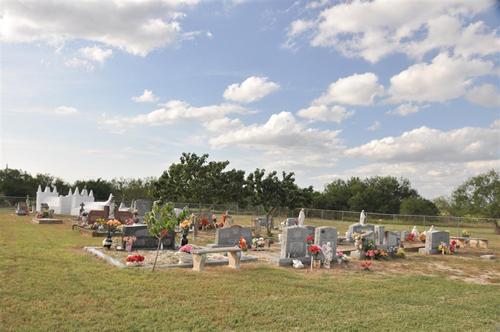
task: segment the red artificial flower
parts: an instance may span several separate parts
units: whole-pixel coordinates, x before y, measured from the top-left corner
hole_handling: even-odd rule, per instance
[[[306,241],[304,242],[308,242],[306,243],[310,244],[314,242],[314,237],[311,235],[310,235],[306,237]]]
[[[309,251],[314,255],[319,254],[317,253],[321,252],[321,248],[320,247],[316,245],[313,245],[309,247]]]
[[[169,230],[165,229],[161,231],[160,237],[163,238],[167,236],[169,232]]]

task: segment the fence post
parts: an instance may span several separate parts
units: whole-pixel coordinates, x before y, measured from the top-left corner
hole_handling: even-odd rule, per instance
[[[321,219],[324,219],[324,210],[321,210]]]
[[[425,230],[426,224],[426,217],[424,214],[423,219],[423,224]]]

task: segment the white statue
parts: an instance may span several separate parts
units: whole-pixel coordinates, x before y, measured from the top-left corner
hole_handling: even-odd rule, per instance
[[[305,215],[303,207],[300,211],[298,218],[298,224],[299,226],[303,226],[304,225]]]
[[[419,236],[419,233],[416,226],[413,226],[413,228],[411,232],[411,235],[412,233],[414,237],[416,240]]]
[[[359,223],[362,225],[364,225],[366,219],[366,215],[363,209],[360,214]]]
[[[326,242],[328,243],[322,245],[322,251],[324,258],[324,264],[325,268],[330,269],[330,265],[334,255],[333,249],[330,242]]]
[[[303,263],[299,260],[295,259],[292,260],[293,268],[299,269],[304,268],[304,267]]]

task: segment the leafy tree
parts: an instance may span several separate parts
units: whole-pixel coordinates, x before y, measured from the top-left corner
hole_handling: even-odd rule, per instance
[[[160,201],[155,201],[150,212],[146,213],[145,218],[145,222],[147,226],[149,233],[154,236],[158,239],[157,251],[153,267],[154,272],[156,265],[160,247],[163,238],[167,236],[169,232],[174,232],[176,226],[189,215],[189,211],[185,210],[177,217],[175,213],[173,204],[169,203],[162,205]]]
[[[77,180],[73,186],[77,187],[81,190],[86,187],[89,191],[92,190],[96,201],[106,201],[109,197],[110,193],[113,193],[115,188],[111,182],[100,178],[94,180],[93,179],[89,180]]]
[[[267,231],[269,235],[271,231],[269,219],[278,207],[286,207],[291,209],[311,203],[312,199],[312,187],[305,189],[300,189],[295,183],[294,172],[288,173],[282,172],[281,180],[277,175],[277,171],[273,171],[266,174],[264,169],[256,169],[254,172],[249,174],[247,178],[247,182],[251,192],[251,203],[255,206],[262,206],[266,214],[267,224]]]
[[[400,208],[400,214],[419,215],[433,215],[431,216],[437,215],[439,211],[435,204],[431,201],[424,198],[418,197],[410,197],[402,200]]]
[[[452,193],[452,207],[455,213],[461,216],[469,215],[494,218],[500,218],[500,176],[498,172],[494,170],[490,170],[489,172],[478,175],[467,180]]]
[[[143,179],[127,179],[123,178],[115,179],[111,180],[111,183],[114,188],[113,194],[114,193],[118,201],[130,201],[134,199],[144,198],[147,199],[152,199],[154,186],[156,179],[152,177],[148,177]]]
[[[446,198],[448,197],[441,196],[434,199],[433,202],[438,209],[440,215],[446,216],[453,215],[450,199]]]

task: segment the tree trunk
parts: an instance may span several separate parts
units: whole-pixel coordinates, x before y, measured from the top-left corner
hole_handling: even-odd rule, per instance
[[[268,237],[272,236],[272,232],[271,225],[269,218],[273,214],[276,209],[277,208],[271,208],[266,214],[266,227],[267,235]]]
[[[154,263],[152,271],[153,272],[155,271],[155,267],[156,267],[157,260],[159,253],[161,242],[162,238],[160,237],[158,240],[158,244],[156,254]]]

